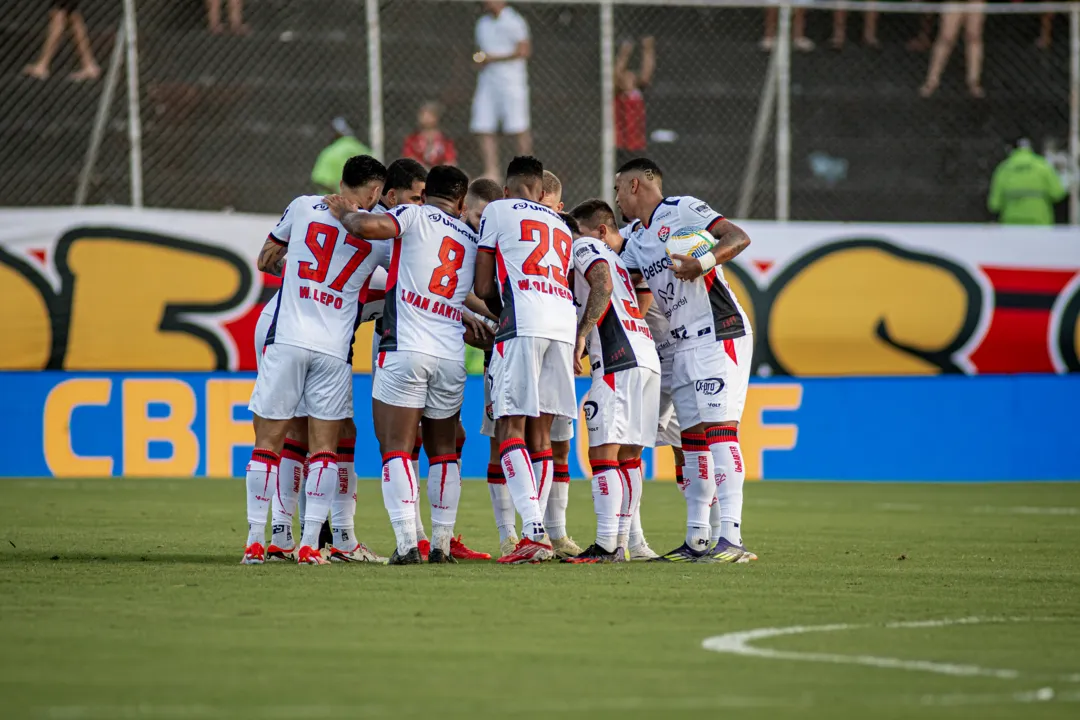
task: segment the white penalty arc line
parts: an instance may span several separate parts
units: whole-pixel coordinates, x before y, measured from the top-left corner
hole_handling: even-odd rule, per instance
[[[860,665],[864,666],[926,672],[955,676],[973,677],[978,676],[1009,680],[1018,678],[1022,675],[1018,670],[986,668],[975,665],[904,659],[863,655],[851,655],[817,652],[793,651],[755,647],[751,643],[778,637],[813,633],[836,632],[875,627],[906,629],[1014,622],[1031,622],[1036,618],[969,618],[889,623],[884,625],[858,624],[845,623],[814,626],[794,626],[783,628],[766,628],[730,633],[705,639],[702,644],[703,648],[714,652],[769,659]],[[1076,676],[1067,676],[1060,679],[1072,681]]]

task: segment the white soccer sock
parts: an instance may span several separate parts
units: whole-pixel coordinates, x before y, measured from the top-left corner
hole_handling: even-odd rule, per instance
[[[417,545],[418,540],[416,532],[414,507],[418,498],[418,490],[412,470],[410,459],[408,453],[394,452],[383,456],[382,487],[384,502],[395,533],[399,555],[404,555]]]
[[[716,471],[716,493],[720,515],[720,535],[737,546],[742,544],[740,527],[742,519],[743,495],[745,472],[736,427],[717,426],[709,429],[708,434],[710,448]]]
[[[449,544],[455,522],[461,494],[461,480],[456,455],[444,455],[430,458],[428,482],[428,496],[431,509],[431,520],[433,531],[433,547],[438,547],[446,553],[450,552]]]
[[[687,504],[687,527],[686,542],[689,547],[695,550],[707,550],[711,529],[709,521],[709,506],[715,494],[715,481],[713,467],[713,459],[703,436],[683,434],[683,450],[686,464],[684,470],[685,497]]]
[[[628,549],[634,547],[644,544],[645,540],[641,521],[640,503],[631,520],[630,530],[628,538]]]
[[[540,510],[545,516],[554,478],[554,466],[552,458],[552,451],[549,449],[545,451],[541,451],[534,455],[530,453],[533,475],[537,485],[537,496]]]
[[[339,476],[335,453],[324,451],[313,454],[309,460],[305,493],[307,501],[305,512],[305,522],[301,542],[301,546],[309,546],[317,549],[321,527],[329,512],[333,496],[337,491]]]
[[[610,553],[616,549],[619,526],[619,516],[623,500],[623,478],[617,461],[607,461],[600,460],[592,462],[592,492],[597,522],[596,543]]]
[[[276,491],[278,471],[280,459],[276,453],[262,448],[255,448],[252,453],[252,457],[247,466],[246,475],[247,518],[249,529],[247,545],[255,543],[262,545],[266,543],[265,528],[272,494]]]
[[[281,457],[277,486],[272,505],[272,544],[283,549],[291,549],[295,543],[293,536],[293,522],[296,515],[300,491],[304,484],[304,467],[307,451],[307,447],[287,439]]]
[[[500,542],[504,541],[511,536],[516,536],[516,514],[513,502],[504,477],[503,477],[501,464],[488,464],[487,482],[496,525],[500,536]]]
[[[619,530],[620,539],[627,538],[626,542],[629,542],[628,538],[630,534],[634,516],[637,514],[640,504],[643,478],[642,473],[642,463],[640,458],[620,463],[620,470],[625,482],[622,506],[620,511]]]
[[[298,505],[297,512],[299,519],[301,536],[305,528],[305,518],[307,502],[306,491],[306,486],[308,466],[308,461],[305,455],[302,470],[302,483],[298,491]]]
[[[545,512],[545,527],[551,539],[560,539],[567,536],[566,527],[566,518],[569,496],[569,473],[567,465],[559,464],[553,464],[554,476]]]
[[[715,496],[710,506],[710,525],[711,527],[710,542],[713,546],[717,542],[721,535],[721,510],[718,500]]]
[[[523,440],[515,437],[502,443],[500,450],[503,473],[515,507],[522,518],[522,535],[537,541],[544,541],[546,534],[543,525],[543,514],[539,504],[538,488],[533,474],[533,466]]]
[[[412,476],[416,480],[418,497],[419,495],[419,488],[418,484],[420,479],[419,466],[419,459],[422,446],[422,438],[418,433],[411,457],[411,464]],[[420,503],[416,502],[414,510],[414,521],[418,540],[425,540],[427,537],[423,522]]]
[[[339,481],[330,506],[333,547],[346,552],[353,550],[359,545],[355,535],[356,494],[357,478],[354,467],[355,440],[351,438],[340,440],[338,450]]]

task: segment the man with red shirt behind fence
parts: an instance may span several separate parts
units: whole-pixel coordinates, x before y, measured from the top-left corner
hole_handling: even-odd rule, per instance
[[[437,102],[427,102],[419,109],[417,117],[417,130],[405,138],[401,156],[418,161],[428,170],[437,165],[455,165],[457,161],[457,153],[454,141],[439,128],[441,107]]]
[[[642,52],[640,70],[635,73],[628,68],[635,45],[634,41],[626,41],[621,45],[616,58],[615,71],[616,92],[615,103],[615,123],[617,158],[617,167],[631,159],[643,155],[647,151],[646,111],[643,90],[651,84],[656,65],[655,38],[650,36],[642,39],[641,44]]]

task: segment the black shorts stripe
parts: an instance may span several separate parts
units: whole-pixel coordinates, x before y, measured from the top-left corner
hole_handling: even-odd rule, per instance
[[[736,338],[746,335],[746,330],[742,317],[734,300],[728,288],[714,273],[708,292],[715,336],[717,340]]]
[[[495,342],[502,342],[512,338],[517,337],[516,326],[516,316],[513,291],[511,281],[508,279],[503,285],[503,290],[501,298],[503,307],[495,337]]]
[[[611,304],[597,325],[598,334],[601,346],[601,355],[605,374],[611,373],[638,366],[637,359],[625,329]]]

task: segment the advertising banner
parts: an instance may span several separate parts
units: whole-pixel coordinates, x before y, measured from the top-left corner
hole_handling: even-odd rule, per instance
[[[972,225],[908,225],[745,222],[753,244],[724,271],[755,325],[755,374],[761,376],[824,376],[1063,373],[1080,370],[1080,231],[1070,228],[1026,228]],[[255,271],[255,258],[276,218],[271,216],[97,207],[0,210],[0,369],[95,371],[210,371],[255,369],[253,331],[259,312],[274,293],[278,280]],[[364,325],[356,338],[360,347],[368,347],[372,326]],[[357,352],[355,368],[370,371],[370,354]]]

